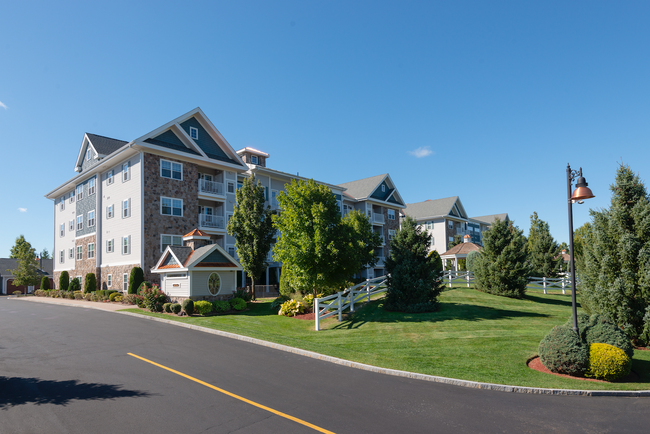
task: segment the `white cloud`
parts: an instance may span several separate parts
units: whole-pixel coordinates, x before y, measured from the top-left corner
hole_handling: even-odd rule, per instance
[[[433,154],[434,152],[430,149],[429,145],[424,147],[420,147],[412,151],[408,151],[408,153],[416,157],[417,158],[422,158]]]
[[[23,212],[23,213],[28,211],[27,210],[26,208],[19,207],[21,208],[18,208],[18,211]]]
[[[0,101],[0,107],[5,108],[3,109],[7,109],[7,106],[3,103]]]

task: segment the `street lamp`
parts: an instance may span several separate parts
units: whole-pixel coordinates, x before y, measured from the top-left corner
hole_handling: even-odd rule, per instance
[[[572,301],[573,330],[578,333],[577,317],[575,272],[574,253],[574,246],[572,206],[573,202],[583,203],[583,200],[595,197],[589,188],[585,179],[582,175],[582,168],[578,171],[573,171],[568,163],[566,171],[567,173],[567,190],[568,206],[569,228],[570,252],[570,267],[571,279]],[[572,182],[577,178],[576,189],[571,193]]]

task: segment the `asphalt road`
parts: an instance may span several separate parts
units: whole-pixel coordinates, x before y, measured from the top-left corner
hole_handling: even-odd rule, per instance
[[[89,309],[10,300],[0,296],[0,433],[257,433],[556,433],[647,433],[650,429],[650,398],[555,396],[487,391],[389,376],[354,369],[218,336],[119,314]]]

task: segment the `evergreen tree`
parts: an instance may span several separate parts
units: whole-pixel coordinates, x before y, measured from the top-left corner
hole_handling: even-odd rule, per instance
[[[49,290],[50,288],[50,282],[49,277],[45,276],[42,276],[40,285],[40,289],[43,290]]]
[[[66,271],[62,271],[59,277],[59,285],[58,290],[68,291],[69,285],[70,284],[69,273]]]
[[[131,270],[128,282],[128,294],[137,294],[139,289],[141,285],[144,281],[144,273],[141,267],[135,267]]]
[[[515,226],[512,221],[507,222],[497,219],[483,235],[483,251],[475,262],[474,271],[477,286],[479,290],[492,294],[516,298],[522,298],[525,293],[530,268],[527,262],[526,242],[521,230]]]
[[[40,258],[43,259],[51,259],[50,253],[49,252],[47,248],[45,248],[41,251],[40,255]]]
[[[97,284],[96,277],[94,273],[89,273],[85,275],[84,289],[84,293],[87,293],[92,292],[97,290]]]
[[[474,272],[476,262],[481,254],[480,251],[473,251],[469,252],[466,258],[466,266],[468,271],[473,272]]]
[[[255,292],[255,281],[259,279],[266,268],[268,255],[275,231],[272,220],[272,213],[269,206],[265,207],[265,190],[259,181],[255,184],[255,177],[244,178],[242,187],[236,191],[236,201],[233,214],[228,224],[228,233],[235,238],[235,244],[240,262],[244,270],[252,280],[252,286],[253,299]]]
[[[456,234],[453,238],[453,241],[449,242],[448,245],[448,250],[449,250],[455,246],[462,243],[463,241],[463,240],[460,234]]]
[[[9,258],[15,259],[19,259],[21,254],[27,254],[27,252],[31,253],[32,257],[35,257],[35,250],[30,243],[26,241],[24,235],[21,234],[20,236],[16,238],[15,245],[11,249]]]
[[[81,291],[81,284],[78,278],[73,278],[69,283],[69,287],[68,289],[70,292]]]
[[[589,312],[602,314],[621,327],[632,340],[638,343],[650,343],[650,201],[644,184],[628,165],[621,165],[617,171],[615,182],[611,187],[612,195],[610,208],[599,211],[590,210],[592,221],[591,228],[582,247],[584,257],[580,272],[581,282],[580,286],[582,306]]]
[[[537,212],[535,212],[530,216],[531,224],[527,246],[529,261],[531,268],[531,276],[538,277],[557,277],[561,269],[563,262],[560,248],[551,235],[548,223],[538,218]]]
[[[444,288],[444,284],[441,279],[442,273],[442,263],[439,256],[428,255],[428,250],[432,236],[427,232],[423,232],[413,219],[408,216],[402,222],[401,228],[396,233],[392,240],[390,257],[386,258],[386,268],[388,275],[387,285],[388,289],[384,304],[384,308],[389,311],[416,312],[429,312],[435,310],[438,304],[437,298]]]

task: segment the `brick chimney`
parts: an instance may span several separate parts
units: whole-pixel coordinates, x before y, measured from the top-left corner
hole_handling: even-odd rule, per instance
[[[184,246],[189,247],[193,250],[195,250],[206,245],[210,244],[210,236],[204,232],[197,229],[195,229],[183,236]]]

